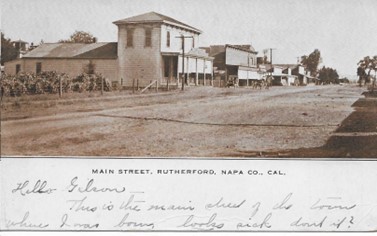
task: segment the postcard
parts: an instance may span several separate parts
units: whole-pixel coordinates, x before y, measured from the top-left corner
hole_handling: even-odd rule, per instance
[[[10,159],[2,159],[2,201],[6,203],[2,207],[2,226],[6,230],[34,230],[129,231],[221,231],[229,232],[264,231],[376,231],[377,207],[375,185],[377,177],[375,172],[377,161],[311,161],[269,160],[267,165],[265,160],[240,160],[146,159],[142,160],[124,159],[82,159],[77,165],[77,160],[56,158],[47,161],[43,158],[27,159]]]
[[[377,36],[372,29],[377,28],[377,4],[372,0],[332,1],[224,0],[184,1],[162,0],[110,0],[53,1],[49,0],[15,0],[1,3],[1,93],[0,230],[6,233],[17,232],[109,232],[200,232],[369,232],[377,230],[377,172]]]

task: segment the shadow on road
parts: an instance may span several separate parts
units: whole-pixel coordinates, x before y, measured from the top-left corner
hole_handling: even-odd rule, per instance
[[[356,110],[348,116],[341,124],[340,126],[327,141],[324,146],[316,148],[307,148],[291,150],[286,153],[293,157],[327,157],[350,158],[377,158],[377,98],[361,98],[352,105]]]

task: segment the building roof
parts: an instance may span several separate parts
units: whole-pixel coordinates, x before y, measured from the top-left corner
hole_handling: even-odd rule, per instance
[[[227,44],[226,46],[235,48],[237,49],[246,51],[255,53],[256,52],[254,48],[251,44],[237,45],[233,45]]]
[[[20,39],[19,40],[13,41],[11,42],[14,43],[20,43],[27,44],[29,43],[24,41]]]
[[[61,58],[96,59],[113,59],[117,58],[117,43],[113,42],[108,43],[92,43],[88,44],[82,43],[45,43],[41,45],[29,52],[24,55],[23,54],[23,58]]]
[[[283,68],[289,68],[293,69],[301,65],[299,64],[274,64],[274,66],[277,66]]]
[[[113,22],[114,24],[119,25],[124,24],[145,23],[162,23],[171,25],[183,28],[200,34],[202,31],[198,29],[181,22],[170,17],[154,12],[149,12],[147,13],[127,18]]]
[[[213,60],[213,57],[210,57],[206,51],[206,50],[199,48],[193,48],[186,54],[193,57],[203,58]]]
[[[243,51],[249,52],[255,54],[257,53],[254,48],[250,44],[242,45],[236,45],[227,44],[223,45],[211,45],[209,48],[209,54],[212,56],[214,56],[220,53],[226,52],[225,51],[226,47],[228,47],[236,49]]]

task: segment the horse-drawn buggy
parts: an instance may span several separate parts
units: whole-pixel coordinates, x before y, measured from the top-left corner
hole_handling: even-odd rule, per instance
[[[269,88],[272,84],[273,77],[268,75],[269,76],[264,76],[260,79],[255,79],[251,80],[251,85],[253,89],[269,89]]]
[[[234,75],[230,75],[228,78],[227,82],[226,87],[238,87],[239,85],[239,81],[238,77]]]

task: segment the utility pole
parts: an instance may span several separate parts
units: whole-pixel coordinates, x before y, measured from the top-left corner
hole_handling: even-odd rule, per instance
[[[270,62],[272,66],[272,50],[276,50],[276,48],[269,48],[270,52]]]
[[[276,50],[276,48],[268,48],[268,49],[264,49],[265,55],[269,49],[270,50],[270,58],[271,70],[270,75],[272,78],[272,72],[273,74],[272,70],[273,72],[272,63],[272,50]]]
[[[185,64],[184,66],[185,50],[185,38],[193,38],[193,36],[184,36],[183,34],[180,36],[175,37],[177,38],[181,38],[182,42],[182,86],[181,90],[183,91],[184,89],[184,85],[186,82],[186,76],[184,72],[184,68]]]

